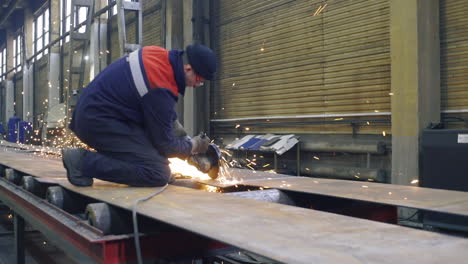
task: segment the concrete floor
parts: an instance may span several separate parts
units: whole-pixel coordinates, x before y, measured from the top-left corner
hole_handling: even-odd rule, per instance
[[[76,263],[71,259],[62,251],[47,241],[47,239],[39,232],[26,225],[25,244],[25,259],[27,264],[40,264],[69,263],[71,264]],[[13,219],[9,216],[12,212],[6,207],[0,204],[0,264],[9,264],[14,263],[14,244]]]

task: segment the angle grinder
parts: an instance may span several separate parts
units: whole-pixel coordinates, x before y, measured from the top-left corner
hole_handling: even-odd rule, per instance
[[[219,175],[220,162],[222,157],[221,152],[218,146],[213,143],[210,143],[207,152],[202,154],[197,154],[193,155],[188,159],[188,163],[195,166],[199,170],[203,172],[208,174],[211,179],[216,179]]]

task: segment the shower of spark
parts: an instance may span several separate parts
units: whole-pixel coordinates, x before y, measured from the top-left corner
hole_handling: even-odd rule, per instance
[[[37,129],[31,130],[26,132],[31,144],[23,144],[18,141],[16,142],[21,149],[29,150],[35,156],[60,158],[62,148],[84,148],[92,151],[94,150],[84,143],[70,130],[67,127],[65,118],[56,121],[56,126],[51,128],[44,113],[35,117],[37,123],[38,121]],[[199,180],[212,180],[208,174],[201,172],[193,166],[189,164],[184,160],[176,158],[171,158],[169,166],[173,174],[177,174]],[[242,179],[237,179],[230,174],[229,168],[239,164],[236,160],[229,161],[224,157],[232,157],[232,154],[226,150],[221,149],[223,156],[220,162],[219,175],[216,181],[222,184],[237,184],[242,182]],[[49,99],[45,99],[42,103],[47,113]],[[255,161],[251,161],[248,166],[253,169],[250,165],[256,165]],[[0,140],[0,144],[7,144],[8,142]],[[64,112],[64,109],[60,109]]]
[[[169,166],[173,174],[178,174],[191,177],[192,179],[205,180],[209,180],[211,179],[208,174],[200,172],[195,166],[188,164],[188,162],[184,160],[177,158],[171,158],[169,159],[170,163]]]
[[[238,179],[232,175],[231,174],[229,170],[230,166],[230,164],[223,156],[220,162],[219,175],[217,179],[216,180],[222,184],[229,185],[235,184],[239,184],[243,182],[243,180],[242,179]]]
[[[66,128],[65,122],[65,118],[55,121],[55,127],[50,127],[51,123],[49,123],[45,114],[42,113],[34,116],[36,129],[32,130],[26,130],[26,134],[27,144],[23,144],[17,140],[16,142],[20,148],[31,151],[32,154],[36,156],[51,157],[61,157],[61,149],[66,148],[83,148],[90,149],[87,145],[83,143],[75,136],[73,132]],[[42,103],[46,113],[48,112],[49,104],[49,99],[44,99]],[[51,100],[58,101],[60,98],[51,98]],[[61,111],[65,112],[62,107]],[[28,124],[33,127],[32,123]],[[48,86],[51,86],[50,82]],[[28,111],[28,116],[30,115]]]
[[[170,163],[169,166],[173,174],[177,174],[197,180],[212,180],[209,175],[198,170],[195,166],[191,165],[186,161],[178,158],[169,158]],[[220,164],[218,175],[218,177],[214,180],[222,184],[238,184],[242,182],[242,179],[238,179],[232,176],[229,170],[230,164],[225,157],[221,157]],[[233,154],[231,154],[225,150],[221,150],[222,153],[226,153],[228,156]]]

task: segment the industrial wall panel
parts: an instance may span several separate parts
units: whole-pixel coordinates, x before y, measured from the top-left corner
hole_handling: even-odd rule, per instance
[[[441,51],[441,103],[442,111],[447,110],[463,110],[468,111],[468,4],[466,0],[440,0],[440,29]]]
[[[162,20],[162,5],[161,0],[151,0],[147,1],[144,1],[143,8],[144,6],[143,21],[143,46],[151,45],[162,46],[164,45],[162,41],[163,39],[162,32],[163,32],[162,28],[164,24]]]
[[[110,21],[110,27],[111,31],[110,35],[109,52],[110,50],[111,63],[121,57],[120,52],[120,51],[117,22],[117,17],[115,14],[114,16],[110,18],[109,23]]]
[[[214,134],[235,133],[239,128],[237,123],[249,123],[243,119],[251,117],[272,117],[315,116],[306,120],[302,120],[303,124],[315,122],[319,120],[328,122],[336,119],[362,119],[365,125],[357,131],[364,133],[386,134],[390,129],[390,123],[367,123],[365,119],[372,120],[381,112],[390,112],[390,5],[388,0],[343,0],[331,1],[289,0],[267,1],[242,0],[238,1],[212,1],[211,12],[213,48],[220,58],[219,69],[210,93],[211,125]],[[341,123],[328,125],[301,125],[289,126],[282,124],[280,131],[287,133],[349,133],[353,131],[350,125]],[[279,126],[271,124],[269,120],[256,119],[249,131],[262,133],[279,131]],[[224,123],[219,121],[228,119],[239,120],[239,122]],[[359,116],[369,113],[369,118]],[[344,115],[357,116],[350,118]]]

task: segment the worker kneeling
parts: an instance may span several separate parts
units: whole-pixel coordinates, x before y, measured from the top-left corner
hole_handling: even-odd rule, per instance
[[[185,51],[175,50],[169,51],[157,46],[144,47],[112,63],[95,78],[83,91],[74,110],[70,126],[79,139],[97,151],[93,152],[82,149],[63,149],[62,154],[63,163],[67,171],[68,180],[73,184],[79,186],[89,186],[93,184],[93,178],[134,186],[163,186],[170,180],[171,174],[168,158],[175,157],[186,159],[194,154],[207,152],[210,141],[208,137],[198,136],[191,139],[186,137],[176,137],[174,124],[178,118],[174,108],[180,94],[184,95],[185,88],[201,86],[204,80],[212,80],[216,69],[216,57],[210,49],[200,44],[188,45]]]

